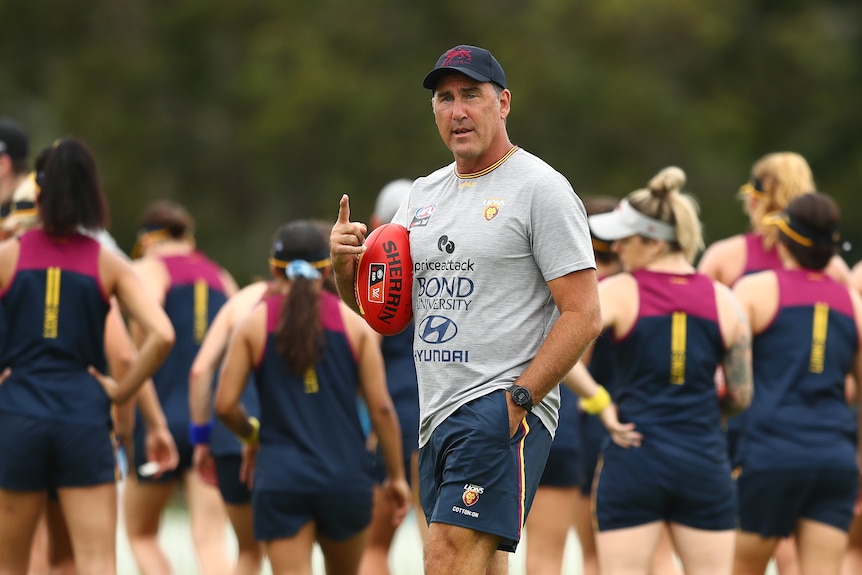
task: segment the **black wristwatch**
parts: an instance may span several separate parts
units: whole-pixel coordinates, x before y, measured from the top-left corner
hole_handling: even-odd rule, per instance
[[[533,407],[533,399],[530,390],[521,386],[513,384],[507,391],[511,394],[514,404],[530,412]]]

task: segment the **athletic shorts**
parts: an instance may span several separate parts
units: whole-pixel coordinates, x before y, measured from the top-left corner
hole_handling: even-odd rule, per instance
[[[512,438],[509,433],[506,390],[498,390],[463,405],[437,427],[419,453],[420,492],[425,515],[429,521],[455,525],[501,537],[499,549],[514,553],[521,535],[521,530],[539,483],[551,445],[551,435],[535,414],[528,414]]]
[[[188,470],[193,468],[193,446],[189,441],[188,423],[169,424],[169,430],[176,444],[179,456],[179,465],[173,470],[164,472],[160,477],[148,476],[137,476],[138,483],[165,483],[182,478]],[[144,425],[136,425],[134,436],[134,465],[135,473],[140,466],[147,462],[145,444],[145,433],[146,429]]]
[[[252,494],[252,504],[255,540],[264,542],[294,537],[301,528],[309,523],[314,522],[317,533],[333,541],[345,541],[358,534],[370,525],[372,509],[372,491],[347,493],[297,493],[254,490]]]
[[[214,456],[216,475],[217,475],[218,487],[224,502],[231,505],[242,505],[251,503],[251,491],[246,484],[240,480],[240,473],[242,462],[242,455]]]
[[[582,495],[589,496],[592,492],[592,486],[598,464],[599,457],[605,442],[609,440],[608,434],[599,417],[582,412],[580,431],[582,448],[581,453],[581,460],[582,470],[580,488]]]
[[[732,466],[735,467],[742,463],[739,451],[739,443],[742,436],[745,425],[745,420],[746,412],[742,412],[734,416],[728,420],[726,428],[726,436],[728,449],[728,453]]]
[[[579,451],[568,449],[555,449],[552,444],[547,461],[539,483],[539,487],[557,487],[564,488],[579,487],[582,482],[582,465]]]
[[[783,470],[745,471],[737,478],[740,524],[741,531],[758,534],[765,538],[789,536],[795,529],[799,520],[806,519],[829,525],[847,532],[853,519],[853,507],[858,491],[859,473],[855,470]]]
[[[72,487],[84,487],[112,483],[117,481],[113,434],[106,424],[95,425],[48,420],[5,412],[0,414],[0,488],[13,491],[38,491]]]
[[[601,468],[597,471],[595,513],[598,530],[603,531],[632,527],[659,521],[671,522],[697,529],[718,531],[735,529],[736,525],[736,495],[728,459],[712,462],[704,457],[685,458],[662,453],[661,448],[646,437],[641,447],[624,449],[611,442],[604,448]]]
[[[401,430],[402,454],[405,470],[405,476],[408,482],[412,484],[412,478],[411,459],[413,455],[418,449],[418,418],[415,419],[399,412],[399,425]],[[379,442],[377,448],[374,454],[373,469],[373,475],[374,481],[378,484],[382,484],[387,477],[385,462]]]

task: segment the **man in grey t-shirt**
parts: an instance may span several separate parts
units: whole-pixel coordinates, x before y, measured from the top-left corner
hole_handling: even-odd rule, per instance
[[[558,383],[601,330],[595,268],[585,210],[566,179],[542,160],[512,144],[505,128],[512,98],[501,66],[488,50],[462,44],[444,53],[422,84],[432,91],[432,106],[439,133],[454,157],[455,162],[417,181],[392,221],[408,227],[413,264],[414,354],[420,393],[420,488],[429,529],[425,547],[425,575],[500,575],[508,572],[507,555],[496,550],[514,551],[547,457],[557,421]],[[368,230],[364,224],[349,221],[349,202],[343,195],[331,239],[332,259],[340,294],[354,309],[354,264]]]

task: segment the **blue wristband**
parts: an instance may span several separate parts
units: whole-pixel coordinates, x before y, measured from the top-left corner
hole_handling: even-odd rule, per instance
[[[189,424],[189,438],[192,445],[209,444],[213,426],[213,422],[207,422],[209,423],[199,425],[192,423]]]

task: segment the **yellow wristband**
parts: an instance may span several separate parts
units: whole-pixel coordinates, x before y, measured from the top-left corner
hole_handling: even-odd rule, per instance
[[[246,445],[257,445],[259,442],[259,436],[260,424],[259,420],[255,417],[252,416],[248,418],[248,423],[252,426],[252,430],[251,434],[246,437],[240,437],[241,442]]]
[[[600,413],[611,403],[611,398],[609,393],[603,386],[599,385],[598,390],[591,398],[581,398],[579,403],[582,409],[587,413],[593,415]]]

